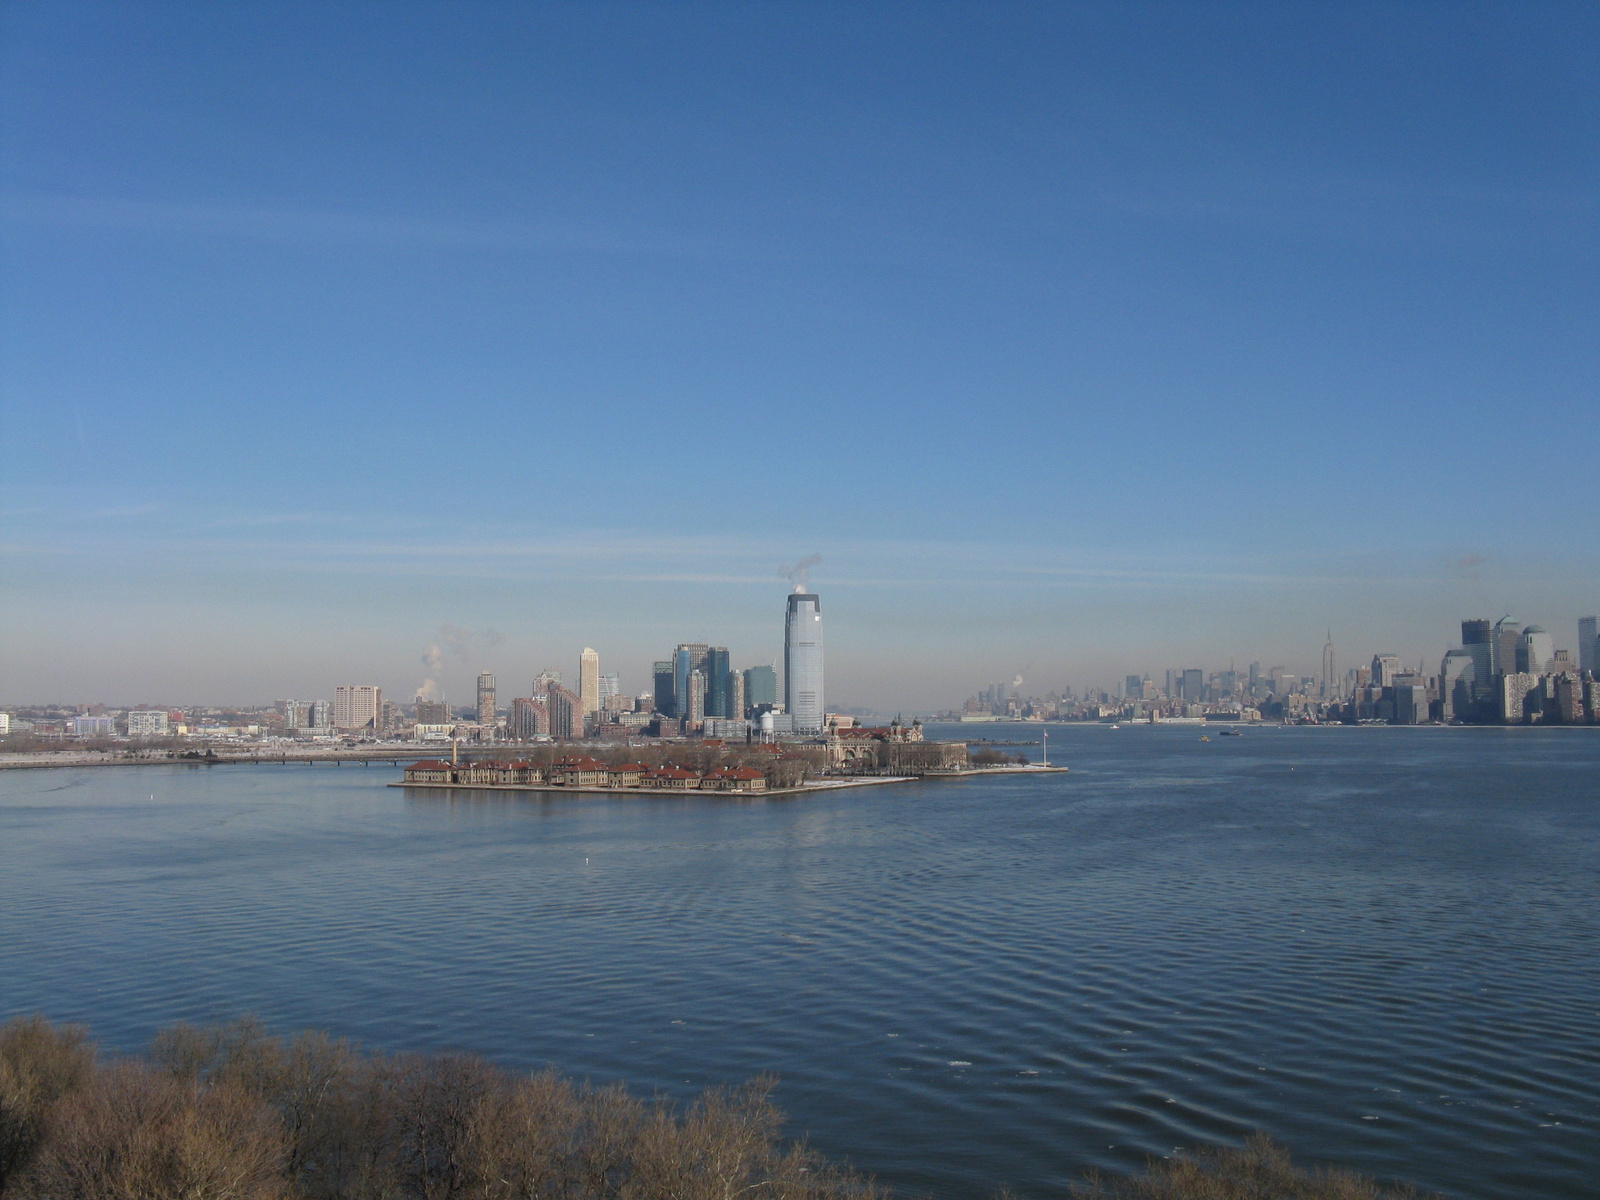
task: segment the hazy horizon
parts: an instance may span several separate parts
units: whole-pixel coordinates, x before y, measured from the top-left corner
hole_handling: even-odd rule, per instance
[[[592,645],[632,693],[677,641],[724,643],[739,667],[781,658],[784,562],[819,553],[830,706],[936,710],[1017,673],[1038,693],[1182,666],[1277,665],[1315,674],[1330,629],[1342,671],[1382,650],[1435,665],[1466,617],[1516,616],[1575,649],[1577,618],[1600,610],[1600,559],[1587,483],[1600,425],[1600,114],[1592,100],[1600,11],[1592,6],[939,5],[925,6],[101,5],[14,3],[0,13],[0,597],[0,702],[251,704],[369,682],[408,702],[441,644],[444,691],[466,705],[478,670],[496,673],[503,701]]]

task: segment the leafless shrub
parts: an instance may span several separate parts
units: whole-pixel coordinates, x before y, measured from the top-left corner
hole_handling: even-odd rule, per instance
[[[254,1018],[214,1027],[175,1026],[154,1039],[147,1060],[99,1064],[81,1029],[56,1029],[37,1017],[0,1026],[0,1190],[6,1200],[885,1200],[874,1181],[829,1163],[802,1144],[784,1143],[770,1076],[707,1093],[683,1110],[660,1098],[645,1103],[620,1086],[577,1086],[551,1073],[515,1075],[469,1054],[371,1056],[318,1032],[274,1039]],[[1415,1190],[1389,1188],[1347,1172],[1296,1169],[1284,1148],[1259,1136],[1240,1149],[1211,1150],[1155,1163],[1135,1179],[1091,1179],[1072,1192],[1082,1200],[1414,1200]]]
[[[1287,1150],[1264,1134],[1256,1134],[1241,1148],[1212,1148],[1166,1160],[1153,1160],[1141,1176],[1107,1181],[1095,1175],[1072,1191],[1079,1200],[1423,1200],[1415,1188],[1408,1186],[1393,1188],[1345,1170],[1296,1168]]]
[[[82,1029],[74,1026],[53,1027],[41,1017],[13,1019],[0,1028],[0,1192],[4,1192],[8,1181],[27,1165],[45,1138],[47,1120],[62,1098],[82,1086],[91,1077],[95,1054]]]
[[[98,1071],[88,1084],[68,1094],[55,1108],[47,1138],[30,1167],[7,1193],[28,1200],[98,1200],[126,1197],[142,1200],[274,1200],[288,1194],[282,1176],[282,1134],[274,1114],[267,1105],[226,1083],[196,1086],[172,1074],[135,1063],[119,1063]]]

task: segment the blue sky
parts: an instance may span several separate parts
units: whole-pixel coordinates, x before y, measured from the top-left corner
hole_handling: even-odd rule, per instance
[[[518,681],[593,644],[632,688],[672,642],[706,637],[757,663],[780,649],[783,563],[815,551],[828,620],[830,701],[887,706],[943,705],[1020,670],[1038,689],[1257,657],[1314,670],[1329,625],[1346,664],[1380,650],[1437,657],[1460,617],[1512,611],[1572,644],[1575,618],[1600,606],[1592,479],[1600,420],[1600,10],[1591,4],[9,5],[0,11],[0,596],[0,699],[251,701],[369,680],[408,697],[443,626],[473,631],[443,682],[462,698],[477,668]]]

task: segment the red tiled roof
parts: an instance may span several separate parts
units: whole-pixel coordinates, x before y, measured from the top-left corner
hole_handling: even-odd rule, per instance
[[[420,770],[430,770],[449,769],[449,764],[439,760],[425,760],[414,763],[406,769],[409,771]]]

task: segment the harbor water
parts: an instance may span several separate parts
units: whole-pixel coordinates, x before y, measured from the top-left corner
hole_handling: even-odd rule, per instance
[[[320,1027],[378,1049],[468,1048],[501,1062],[688,1097],[706,1086],[773,1071],[791,1132],[904,1192],[978,1199],[1005,1185],[1027,1198],[1060,1195],[1088,1169],[1131,1170],[1151,1156],[1267,1130],[1308,1162],[1336,1162],[1462,1197],[1593,1197],[1600,1174],[1600,729],[1263,728],[1226,738],[1192,727],[1051,727],[1050,754],[1071,773],[902,783],[773,799],[603,797],[388,789],[399,768],[319,765],[169,766],[0,772],[0,1018],[32,1012],[87,1025],[106,1048],[136,1051],[163,1025],[256,1014],[278,1031]],[[1037,744],[1040,727],[995,725],[931,732]]]

